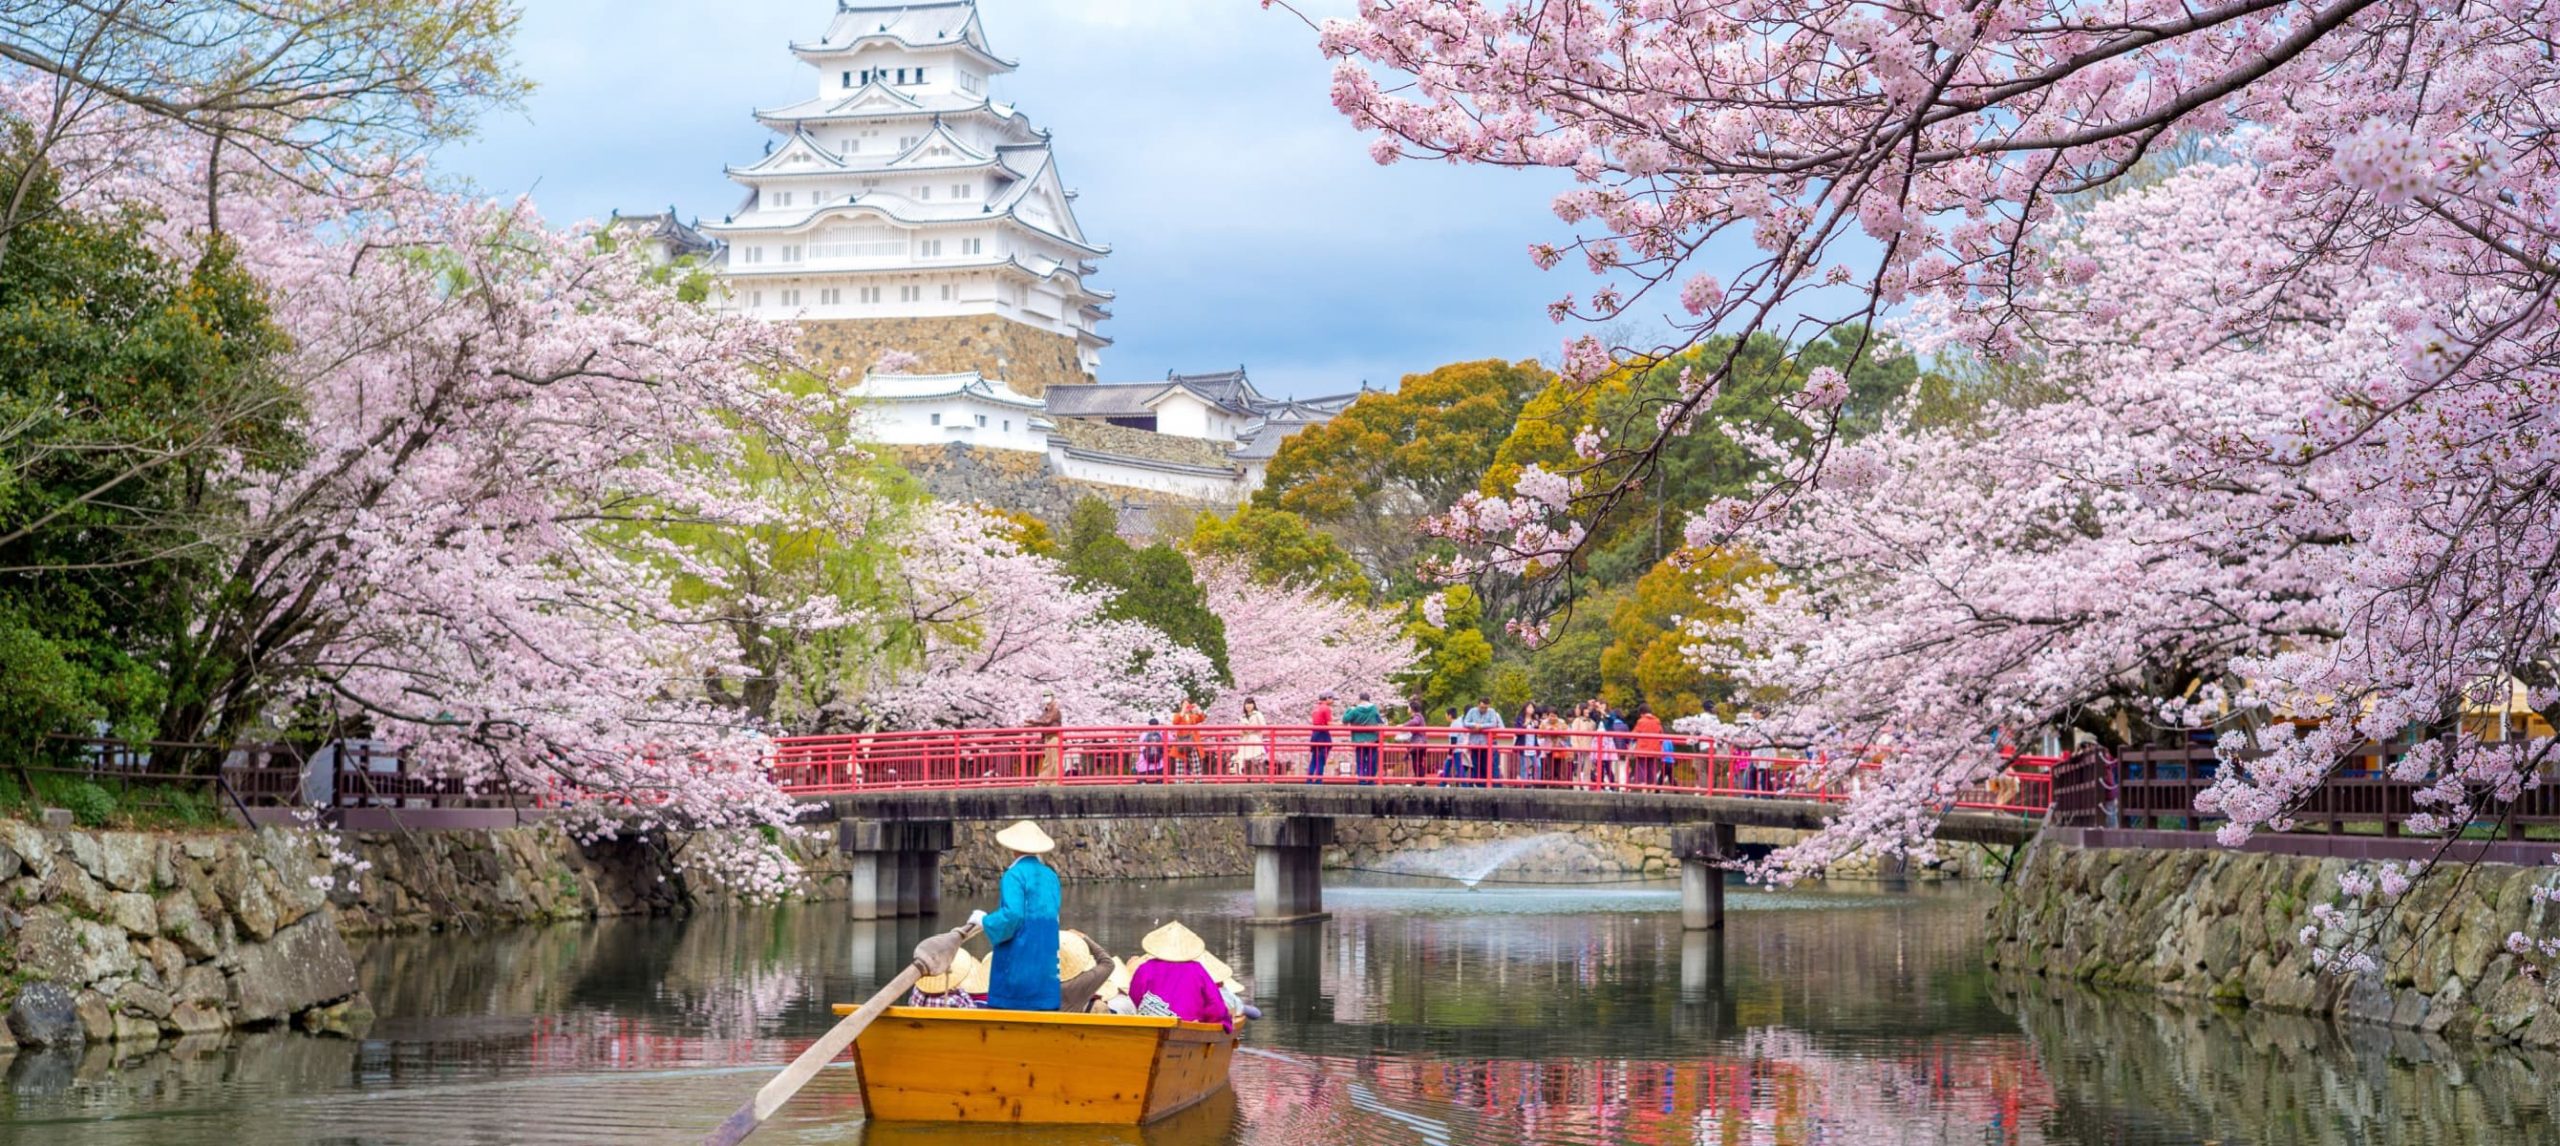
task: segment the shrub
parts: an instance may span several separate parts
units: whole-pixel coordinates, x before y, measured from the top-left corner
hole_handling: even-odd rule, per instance
[[[84,780],[68,787],[61,794],[62,804],[72,812],[77,823],[84,827],[96,828],[106,826],[116,813],[118,804],[115,796],[96,783]]]

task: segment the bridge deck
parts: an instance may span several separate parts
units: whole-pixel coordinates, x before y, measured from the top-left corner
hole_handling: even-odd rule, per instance
[[[1252,816],[1381,817],[1570,824],[1682,825],[1706,823],[1802,830],[1817,829],[1840,810],[1838,803],[1769,796],[1709,796],[1662,792],[1615,792],[1546,788],[1463,788],[1404,785],[1359,786],[1336,782],[1323,784],[1070,784],[940,789],[885,789],[806,797],[803,802],[827,806],[835,819],[877,822]],[[2031,838],[2042,820],[2027,815],[1958,810],[1944,818],[1937,837],[1960,842],[2015,844]]]

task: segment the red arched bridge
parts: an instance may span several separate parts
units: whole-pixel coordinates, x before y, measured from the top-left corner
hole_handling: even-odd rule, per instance
[[[1256,855],[1257,921],[1321,919],[1320,858],[1337,817],[1408,817],[1538,823],[1648,824],[1671,827],[1682,868],[1684,918],[1695,928],[1721,925],[1723,864],[1733,858],[1737,826],[1816,829],[1864,785],[1871,760],[1844,769],[1827,759],[1739,751],[1673,734],[1465,728],[1149,724],[1140,726],[939,730],[793,738],[778,740],[770,765],[777,781],[796,797],[828,806],[854,863],[854,912],[859,919],[931,913],[938,908],[939,855],[951,846],[953,822],[1015,819],[1244,817]],[[1945,794],[1941,837],[1968,842],[2021,843],[2034,834],[2051,799],[2051,758],[2019,757],[1990,781]]]

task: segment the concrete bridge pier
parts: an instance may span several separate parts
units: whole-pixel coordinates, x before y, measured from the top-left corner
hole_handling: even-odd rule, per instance
[[[1333,837],[1333,821],[1330,817],[1258,815],[1248,820],[1248,842],[1255,856],[1255,916],[1246,922],[1257,925],[1293,924],[1319,921],[1328,917],[1322,906],[1322,853]]]
[[[953,847],[953,824],[948,821],[845,821],[839,825],[839,842],[849,861],[851,885],[849,891],[850,917],[858,921],[935,915],[940,910],[940,857]]]
[[[1672,853],[1681,862],[1682,919],[1685,930],[1720,930],[1724,923],[1725,868],[1719,865],[1737,855],[1736,830],[1733,825],[1716,823],[1676,827],[1672,833]]]

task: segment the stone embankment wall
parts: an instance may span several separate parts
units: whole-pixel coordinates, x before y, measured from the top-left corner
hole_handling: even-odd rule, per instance
[[[0,821],[0,933],[13,993],[3,1047],[19,1042],[43,1045],[132,1041],[294,1020],[319,1029],[360,1019],[364,1009],[349,948],[336,928],[322,882],[329,864],[327,848],[309,835],[278,832],[187,837],[40,830],[18,821]]]
[[[618,841],[584,847],[556,828],[348,834],[336,847],[370,865],[358,875],[336,863],[327,836],[280,830],[186,836],[52,830],[0,818],[0,970],[8,976],[0,1045],[148,1041],[162,1037],[284,1023],[325,1030],[362,1022],[371,1009],[359,991],[348,936],[449,929],[471,929],[683,911],[692,900],[678,867],[652,846]],[[843,861],[825,832],[787,844],[812,874],[812,895],[841,894]]]
[[[2441,871],[2378,919],[2384,968],[2377,974],[2343,977],[2318,973],[2298,936],[2315,904],[2333,902],[2349,861],[2207,850],[2082,849],[2045,841],[2030,848],[1994,921],[1993,959],[2003,970],[2442,1034],[2560,1048],[2560,996],[2550,974],[2503,950],[2507,935],[2549,936],[2555,927],[2551,905],[2537,902],[2530,892],[2550,876],[2547,870],[2492,865]]]
[[[923,358],[922,373],[952,373],[975,371],[1029,397],[1040,398],[1048,387],[1091,383],[1094,379],[1084,371],[1075,339],[995,316],[937,316],[892,319],[801,321],[803,353],[812,364],[826,370],[844,368],[858,379],[886,350],[903,350]]]
[[[993,449],[974,449],[957,442],[941,446],[903,445],[884,448],[932,496],[948,501],[979,504],[1025,513],[1055,524],[1063,524],[1078,501],[1095,496],[1116,507],[1125,531],[1157,536],[1156,519],[1163,515],[1187,520],[1191,513],[1225,507],[1166,493],[1089,483],[1052,474],[1047,454]]]

